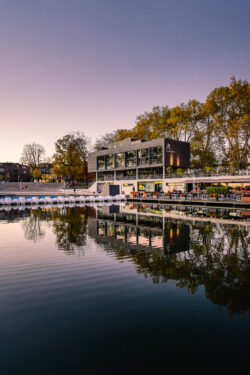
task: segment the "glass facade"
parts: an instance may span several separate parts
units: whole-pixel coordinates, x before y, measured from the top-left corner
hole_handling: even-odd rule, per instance
[[[97,175],[99,181],[110,181],[114,180],[114,172],[102,172],[98,173],[98,177]]]
[[[100,170],[104,170],[105,168],[105,156],[98,156],[97,159],[97,169]]]
[[[125,153],[117,153],[116,156],[116,168],[121,168],[125,167]]]
[[[161,146],[156,146],[158,147],[153,147],[150,149],[151,157],[151,163],[153,164],[158,163],[156,164],[162,163],[163,159],[163,155],[162,148]]]
[[[119,180],[127,179],[128,180],[136,179],[137,174],[136,169],[137,166],[146,166],[143,168],[138,169],[138,179],[158,179],[163,178],[163,167],[158,166],[149,168],[150,167],[146,168],[147,165],[154,164],[159,164],[163,163],[163,149],[161,145],[156,147],[146,148],[113,154],[102,155],[97,157],[97,170],[100,171],[107,170],[116,169],[116,173],[108,174],[98,173],[98,180],[103,181],[113,180],[116,174],[116,179]],[[132,169],[122,169],[124,168],[130,168]]]
[[[138,165],[140,165],[149,164],[150,160],[150,153],[148,148],[144,149],[138,150]]]
[[[130,179],[136,179],[136,170],[125,170],[121,171],[118,171],[116,172],[116,176],[117,180]]]
[[[142,182],[138,183],[138,191],[151,192],[159,192],[163,191],[163,183],[161,182]]]
[[[111,154],[112,155],[107,155],[106,158],[106,163],[107,169],[114,169],[115,167],[115,156]]]
[[[137,152],[135,151],[128,151],[130,152],[126,152],[126,167],[135,166],[137,165]]]
[[[139,179],[144,179],[144,178],[148,179],[152,179],[163,178],[163,168],[161,167],[157,167],[155,168],[145,168],[139,169]]]

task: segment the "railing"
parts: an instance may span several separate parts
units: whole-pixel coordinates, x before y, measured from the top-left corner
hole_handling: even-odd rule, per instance
[[[198,171],[193,171],[181,173],[179,174],[175,173],[167,174],[166,172],[166,177],[164,178],[174,178],[193,177],[206,177],[229,176],[242,176],[246,175],[246,176],[250,175],[250,170],[240,170],[238,171],[231,171],[225,172],[227,171],[221,172],[209,172],[209,173]]]
[[[132,176],[116,176],[116,180],[135,180],[136,179],[136,175]]]
[[[106,176],[104,177],[99,177],[98,176],[97,181],[114,181],[114,177],[110,176]]]
[[[143,179],[162,179],[163,177],[163,175],[139,175],[138,179],[140,180]]]
[[[135,192],[135,197],[143,198],[146,193],[146,198],[153,199],[164,199],[176,201],[183,201],[187,200],[196,201],[222,201],[226,202],[226,201],[230,202],[235,201],[241,201],[241,198],[243,194],[233,194],[221,195],[219,194],[215,197],[210,197],[205,193],[199,193],[195,194],[191,193],[182,194],[176,193],[167,193],[161,192],[157,193],[145,192]]]

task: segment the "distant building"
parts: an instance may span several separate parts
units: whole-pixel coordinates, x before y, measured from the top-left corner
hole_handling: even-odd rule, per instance
[[[6,162],[4,163],[0,163],[0,180],[5,181],[12,182],[25,181],[29,181],[31,177],[30,173],[30,169],[28,166],[17,163],[12,163]]]
[[[190,144],[188,143],[165,138],[160,138],[148,141],[138,140],[130,138],[124,140],[108,144],[98,151],[89,153],[88,158],[88,172],[96,172],[97,189],[100,193],[103,185],[111,184],[120,185],[120,192],[125,194],[129,193],[133,190],[138,191],[161,191],[165,190],[164,185],[167,173],[167,168],[170,167],[174,170],[180,168],[185,169],[190,167]]]
[[[53,175],[52,170],[53,167],[51,163],[40,163],[38,169],[39,169],[41,173],[41,177],[39,178],[43,181],[41,182],[51,182],[55,180],[56,178],[57,177]]]

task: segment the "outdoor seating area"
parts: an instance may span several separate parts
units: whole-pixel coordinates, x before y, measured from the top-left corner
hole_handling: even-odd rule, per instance
[[[246,190],[240,190],[234,189],[225,194],[219,194],[215,193],[213,194],[209,194],[204,190],[195,190],[188,192],[184,193],[180,191],[175,191],[166,193],[164,192],[147,192],[145,191],[131,192],[130,197],[131,198],[159,199],[174,200],[192,201],[196,200],[209,201],[241,201],[243,196],[250,194],[250,191]]]

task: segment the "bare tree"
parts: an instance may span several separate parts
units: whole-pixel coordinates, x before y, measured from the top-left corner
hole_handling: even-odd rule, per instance
[[[99,150],[104,146],[115,141],[116,139],[117,131],[112,131],[114,132],[106,133],[98,138],[97,137],[96,141],[94,145],[94,149],[96,150]]]
[[[43,146],[34,142],[31,144],[27,144],[24,146],[22,155],[20,161],[22,163],[29,166],[32,172],[37,168],[38,168],[40,163],[44,161],[45,150]]]
[[[90,146],[90,139],[83,134],[85,133],[78,131],[74,131],[76,132],[71,132],[70,135],[72,139],[77,144],[79,151],[80,149],[82,160],[85,161],[86,161],[87,157],[87,153]]]

